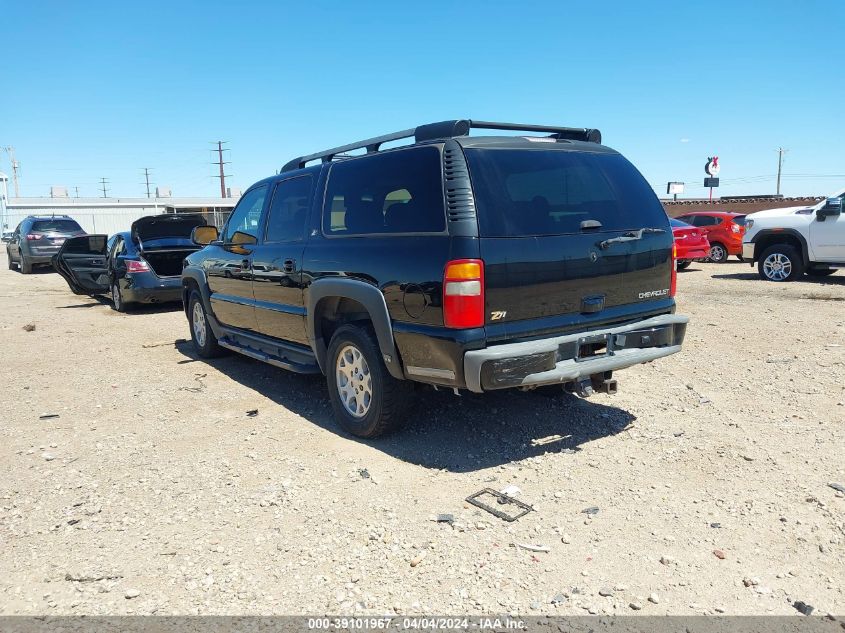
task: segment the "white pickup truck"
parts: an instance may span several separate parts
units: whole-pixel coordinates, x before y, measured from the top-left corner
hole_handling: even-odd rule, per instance
[[[742,258],[753,266],[757,262],[760,277],[765,280],[778,281],[791,281],[799,278],[804,274],[820,277],[830,275],[838,269],[845,269],[845,215],[842,210],[845,203],[845,188],[815,206],[782,208],[757,212],[746,216],[746,231],[743,238]]]

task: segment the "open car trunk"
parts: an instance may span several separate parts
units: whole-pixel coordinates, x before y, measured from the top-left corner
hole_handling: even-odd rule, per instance
[[[184,257],[200,249],[191,243],[191,235],[194,228],[208,224],[203,215],[197,214],[163,214],[161,215],[144,217],[133,222],[131,229],[133,238],[139,246],[141,256],[146,260],[155,274],[160,277],[180,276]]]
[[[144,250],[142,255],[156,275],[161,277],[177,276],[181,274],[183,266],[183,261],[189,254],[197,251],[200,247],[187,247],[183,248],[172,248],[156,250]]]

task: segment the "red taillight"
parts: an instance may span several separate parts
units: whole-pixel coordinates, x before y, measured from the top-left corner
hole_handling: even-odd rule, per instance
[[[671,262],[670,294],[671,297],[674,297],[676,293],[677,281],[677,246],[673,244]]]
[[[480,327],[484,325],[484,269],[482,260],[474,259],[463,259],[449,261],[444,269],[443,300],[444,322],[447,328],[463,328]]]
[[[741,228],[738,224],[734,223],[731,223],[731,228],[732,232],[736,233],[740,233],[741,232]]]
[[[126,265],[126,273],[132,273],[149,272],[150,269],[148,264],[144,261],[136,260],[124,260]]]
[[[27,240],[30,241],[40,240],[43,236],[44,235],[38,234],[27,234],[26,237]]]

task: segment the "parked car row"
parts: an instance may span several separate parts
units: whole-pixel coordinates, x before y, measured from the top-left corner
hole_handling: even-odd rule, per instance
[[[680,352],[688,319],[675,313],[676,276],[672,230],[658,198],[639,172],[617,152],[602,145],[599,130],[457,120],[426,125],[297,158],[245,191],[221,232],[198,216],[160,216],[138,220],[126,234],[65,236],[51,261],[76,294],[111,294],[115,308],[181,295],[196,354],[207,359],[229,350],[296,372],[324,374],[337,421],[350,433],[369,439],[399,426],[417,385],[480,393],[502,389],[561,389],[586,397],[595,392],[614,393],[618,386],[613,372]],[[471,128],[517,131],[524,135],[469,136]],[[383,144],[402,140],[409,144],[381,150]]]
[[[416,385],[479,393],[502,389],[562,389],[583,396],[617,391],[613,372],[679,352],[684,339],[688,317],[675,314],[676,269],[705,256],[721,262],[741,245],[742,217],[734,214],[693,214],[691,226],[667,218],[657,197],[638,171],[616,151],[602,145],[598,130],[456,120],[427,125],[297,158],[245,191],[221,232],[198,215],[164,215],[138,219],[127,232],[111,236],[27,230],[54,249],[53,264],[76,294],[111,294],[114,308],[181,298],[197,355],[207,359],[231,350],[291,371],[325,375],[336,419],[350,434],[373,438],[400,425]],[[469,136],[471,128],[519,131],[529,136]],[[383,144],[409,138],[409,145],[381,150]],[[830,222],[837,220],[827,206],[816,218]],[[746,249],[752,261],[760,255]]]

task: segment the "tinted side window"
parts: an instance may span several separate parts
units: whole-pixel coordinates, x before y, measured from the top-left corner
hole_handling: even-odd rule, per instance
[[[223,242],[230,243],[235,232],[239,231],[253,236],[257,238],[259,230],[259,222],[267,192],[267,185],[262,185],[247,192],[241,199],[231,214],[227,223]]]
[[[265,242],[277,242],[299,240],[303,239],[304,229],[311,203],[312,189],[312,176],[303,176],[282,181],[276,186],[269,212],[265,238]]]
[[[332,235],[441,232],[445,230],[445,218],[440,151],[434,146],[391,151],[347,160],[333,164],[330,172],[323,213],[323,232]]]

